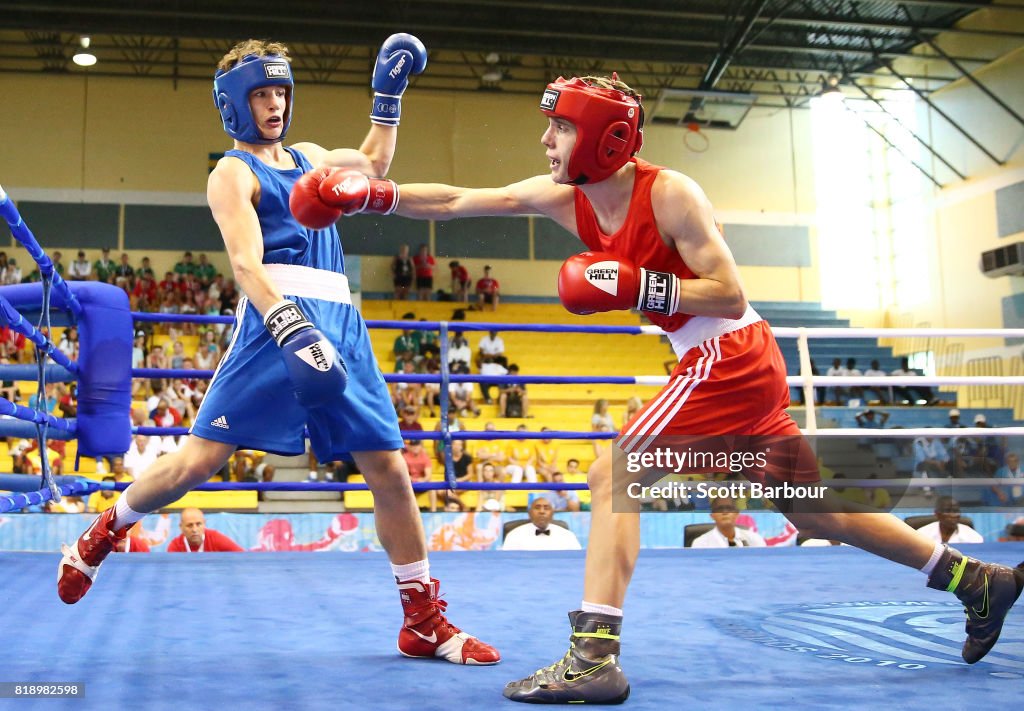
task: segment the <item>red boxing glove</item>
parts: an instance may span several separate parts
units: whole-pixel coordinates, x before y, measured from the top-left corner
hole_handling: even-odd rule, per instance
[[[330,172],[319,185],[319,194],[322,201],[328,205],[340,209],[345,216],[365,212],[389,215],[397,208],[399,195],[398,185],[393,181],[385,179],[371,179],[354,169],[330,169]]]
[[[330,173],[332,169],[328,168],[320,168],[305,173],[297,180],[291,191],[289,199],[289,207],[292,214],[301,225],[313,229],[325,229],[338,220],[342,214],[342,210],[324,203],[320,196],[319,189],[321,184]]]
[[[635,309],[665,315],[674,314],[678,308],[679,298],[679,279],[673,274],[638,268],[630,262],[608,253],[598,252],[586,252],[569,257],[563,264],[558,277],[558,290],[560,299],[567,310],[573,313],[583,315],[606,311]]]

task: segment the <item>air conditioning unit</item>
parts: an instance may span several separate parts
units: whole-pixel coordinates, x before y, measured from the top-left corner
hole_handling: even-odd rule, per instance
[[[1024,275],[1024,242],[1018,242],[1003,247],[983,252],[981,256],[981,270],[986,276],[993,278],[1004,275]]]

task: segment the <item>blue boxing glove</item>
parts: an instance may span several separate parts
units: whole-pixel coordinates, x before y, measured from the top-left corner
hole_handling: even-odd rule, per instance
[[[410,74],[421,74],[427,65],[427,52],[421,41],[414,36],[406,33],[397,33],[390,36],[383,44],[378,55],[372,79],[372,87],[375,92],[370,116],[372,122],[384,125],[395,126],[399,124],[401,113],[401,96],[407,88]]]
[[[327,337],[309,321],[293,301],[283,300],[269,309],[264,318],[264,324],[280,348],[299,403],[309,409],[321,407],[337,400],[346,387],[348,378],[345,364]]]

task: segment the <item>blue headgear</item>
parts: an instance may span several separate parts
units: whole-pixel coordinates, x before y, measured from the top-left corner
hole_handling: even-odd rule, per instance
[[[245,56],[231,70],[217,70],[214,80],[213,98],[222,118],[224,130],[233,138],[246,143],[257,144],[268,144],[283,140],[290,125],[292,113],[294,84],[290,67],[286,59],[278,55],[259,56],[250,54]],[[263,138],[255,122],[249,103],[249,95],[253,90],[267,86],[284,86],[288,87],[287,106],[283,119],[283,129],[279,138],[271,140]]]

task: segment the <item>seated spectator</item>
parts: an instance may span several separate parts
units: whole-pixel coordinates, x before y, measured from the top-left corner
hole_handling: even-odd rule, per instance
[[[961,522],[961,511],[960,504],[952,496],[941,496],[936,500],[934,512],[938,520],[919,528],[918,532],[934,542],[946,544],[979,543],[984,541],[983,537],[975,530]]]
[[[937,404],[937,400],[929,386],[897,386],[893,387],[894,403],[899,403],[913,405],[917,404],[932,405]],[[918,371],[909,368],[909,358],[903,357],[899,368],[893,370],[890,375],[902,377],[922,375]]]
[[[476,445],[474,452],[478,467],[478,472],[481,472],[484,464],[491,464],[495,475],[500,481],[504,476],[504,465],[506,461],[506,457],[505,450],[500,440],[480,440]],[[484,427],[484,431],[492,432],[496,430],[493,422],[487,422]]]
[[[882,404],[888,404],[892,399],[892,394],[891,389],[883,386],[865,386],[863,390],[865,398],[870,402],[878,401]],[[870,366],[863,374],[868,377],[887,377],[887,373],[880,369],[879,361],[876,359],[871,361]]]
[[[410,478],[413,484],[430,481],[432,474],[432,461],[430,456],[424,448],[421,440],[406,440],[405,446],[402,451],[402,455],[407,465]],[[428,490],[429,510],[434,513],[437,509],[437,490]]]
[[[482,311],[485,305],[490,306],[490,310],[496,311],[500,300],[500,286],[498,281],[491,276],[491,267],[488,265],[484,267],[484,276],[476,282],[476,292],[478,299],[478,309]]]
[[[539,440],[535,447],[535,457],[537,472],[541,480],[546,481],[551,481],[558,468],[557,462],[558,458],[558,445],[554,443],[550,437]],[[550,428],[545,426],[541,428],[541,432],[549,432]]]
[[[413,337],[416,344],[416,351],[418,356],[427,359],[436,359],[440,353],[440,349],[437,331],[420,329],[413,332]],[[427,320],[424,318],[420,318],[421,323]]]
[[[463,417],[476,417],[480,415],[480,411],[473,402],[473,382],[451,382],[449,386],[449,410]],[[467,365],[459,361],[452,367],[452,373],[456,375],[464,375],[470,373]]]
[[[227,536],[213,529],[206,528],[205,517],[202,511],[196,508],[186,508],[181,511],[180,518],[180,526],[181,534],[170,541],[167,546],[167,552],[244,552],[241,547]]]
[[[722,497],[711,500],[711,517],[715,523],[715,528],[697,537],[692,544],[692,548],[761,547],[767,546],[764,539],[755,532],[736,526],[738,511],[733,499]]]
[[[138,476],[155,462],[157,458],[167,452],[163,438],[155,436],[135,435],[127,453],[124,458],[124,467],[131,476]]]
[[[914,477],[921,477],[928,478],[932,476],[939,477],[947,476],[950,457],[948,451],[936,437],[923,436],[914,439],[913,443],[914,459]]]
[[[573,476],[585,474],[585,472],[580,471],[580,463],[578,459],[574,458],[569,458],[566,463],[566,470],[565,474],[568,476]]]
[[[529,522],[521,525],[510,531],[503,542],[502,550],[581,550],[581,546],[575,534],[563,527],[551,524],[554,511],[550,502],[546,497],[538,496],[532,502],[529,508]]]
[[[147,278],[155,283],[155,273],[151,265],[150,258],[147,256],[142,258],[140,265],[135,272],[136,276],[136,280],[144,278]]]
[[[402,431],[423,431],[424,428],[418,419],[418,407],[406,404],[401,409],[399,423],[399,429]]]
[[[990,506],[1002,506],[1011,507],[1024,505],[1024,485],[1017,484],[1013,485],[998,485],[992,486],[985,492],[984,503]],[[1001,479],[1024,479],[1024,472],[1021,467],[1020,458],[1016,452],[1010,451],[1005,454],[1004,464],[994,473],[994,478]]]
[[[463,302],[468,301],[468,293],[471,282],[468,270],[456,260],[452,260],[449,265],[451,276],[451,289],[452,299],[456,301]]]
[[[461,363],[465,365],[467,373],[472,359],[472,353],[468,341],[463,333],[456,332],[450,342],[448,352],[448,364],[450,369],[455,367],[455,363]]]
[[[92,275],[92,266],[86,258],[83,250],[78,250],[76,259],[70,263],[68,271],[68,280],[88,280]]]
[[[157,405],[149,414],[149,418],[159,427],[179,427],[182,423],[182,415],[178,410],[170,406],[169,399],[164,397],[159,399]]]
[[[626,425],[639,413],[643,406],[642,400],[636,396],[631,396],[627,401],[625,410],[622,417],[622,429],[624,430]]]
[[[7,268],[3,271],[2,282],[5,285],[13,285],[21,283],[23,278],[22,271],[18,265],[15,258],[13,257],[9,259]]]
[[[101,251],[101,257],[94,262],[93,267],[93,271],[97,280],[104,283],[108,282],[113,275],[116,268],[116,263],[110,257],[110,248],[103,248]]]
[[[492,330],[479,341],[477,353],[475,357],[476,367],[481,368],[484,363],[489,363],[494,362],[507,367],[508,361],[504,354],[505,346],[502,338],[498,335],[498,331]]]
[[[57,347],[58,350],[70,359],[76,359],[79,349],[79,336],[77,328],[73,326],[64,329]]]
[[[489,376],[500,376],[508,374],[508,369],[498,362],[488,362],[486,361],[480,364],[480,375]],[[491,393],[494,384],[481,382],[479,385],[484,402],[489,405],[494,403]]]
[[[59,399],[57,408],[61,417],[68,418],[73,418],[77,417],[78,411],[78,403],[77,396],[78,384],[72,381],[68,386],[65,392]]]
[[[172,344],[172,350],[170,358],[170,367],[173,369],[182,369],[184,364],[185,354],[184,345],[182,341],[175,339]]]
[[[602,398],[595,401],[591,421],[591,425],[592,431],[599,431],[602,425],[607,426],[603,431],[614,431],[614,421],[609,412],[609,400]]]
[[[880,412],[869,408],[857,414],[855,417],[858,427],[870,429],[877,429],[884,428],[886,423],[890,417],[890,413],[883,411]]]
[[[208,258],[206,253],[200,253],[198,257],[198,262],[195,267],[194,271],[194,275],[201,286],[205,289],[214,279],[217,272],[216,267],[209,263]]]
[[[163,349],[162,345],[153,345],[146,359],[146,367],[153,369],[167,369],[169,364]]]
[[[474,462],[473,456],[465,450],[465,444],[463,440],[453,440],[451,444],[451,451],[453,470],[457,482],[471,482],[476,480]],[[440,458],[443,467],[443,452]]]
[[[62,496],[61,502],[48,501],[45,506],[45,510],[49,513],[84,513],[87,507],[80,497],[74,496]]]
[[[504,490],[481,490],[478,495],[477,511],[483,510],[497,512],[506,510],[504,499]],[[480,464],[479,470],[480,474],[480,479],[482,483],[497,483],[499,479],[494,465],[490,461]]]
[[[206,330],[202,336],[194,358],[194,363],[196,368],[202,370],[215,370],[222,356],[217,342],[216,332],[212,330]]]
[[[405,359],[414,359],[418,356],[418,352],[416,340],[410,329],[403,329],[398,337],[396,337],[393,344],[393,352],[396,360]],[[413,313],[407,313],[402,318],[406,320],[411,320],[415,318]]]
[[[537,476],[535,461],[535,450],[530,440],[512,440],[507,450],[507,463],[504,470],[512,483],[521,483],[524,478],[529,482],[537,482]],[[522,424],[517,427],[517,432],[527,432],[527,426]]]
[[[126,289],[130,289],[133,285],[135,275],[135,271],[129,262],[129,255],[123,252],[120,257],[120,263],[114,269],[114,283],[119,286]]]
[[[393,386],[393,397],[396,410],[400,412],[405,407],[412,407],[418,412],[423,400],[423,384],[411,382],[395,382]],[[415,363],[411,360],[403,360],[398,362],[401,367],[401,374],[406,375],[416,374]]]
[[[86,510],[91,513],[101,513],[114,506],[119,496],[119,492],[112,489],[101,489],[90,495],[87,504]],[[103,482],[115,483],[115,479],[112,475],[107,475],[102,478]]]
[[[258,450],[240,449],[235,451],[234,458],[233,477],[235,481],[244,482],[268,482],[273,481],[275,470],[274,466],[265,461],[266,453]]]
[[[864,374],[856,366],[856,359],[851,357],[846,360],[846,375],[850,377],[860,377]],[[855,398],[863,402],[864,398],[864,388],[859,385],[851,386],[847,389],[848,394],[851,398]]]
[[[610,449],[614,440],[609,438],[610,439],[592,439],[592,445],[595,459],[599,458],[602,454]],[[612,428],[606,423],[601,423],[594,428],[594,431],[603,433],[612,432]]]
[[[499,416],[507,418],[522,418],[529,417],[529,400],[526,385],[519,383],[508,383],[499,387]],[[517,364],[511,364],[508,369],[508,375],[519,376],[519,368]]]
[[[827,404],[843,405],[847,398],[847,390],[841,386],[832,386],[832,397]],[[840,377],[848,375],[848,371],[842,366],[842,362],[840,358],[835,358],[831,367],[826,371],[826,376],[838,376]]]
[[[572,490],[557,490],[552,492],[552,505],[555,511],[565,511],[576,512],[580,511],[580,506],[579,497],[576,491]],[[559,470],[552,473],[550,480],[555,483],[564,483],[564,476]]]
[[[182,260],[176,263],[174,267],[174,274],[180,276],[195,274],[196,265],[193,260],[193,254],[189,251],[185,251],[183,254]]]

